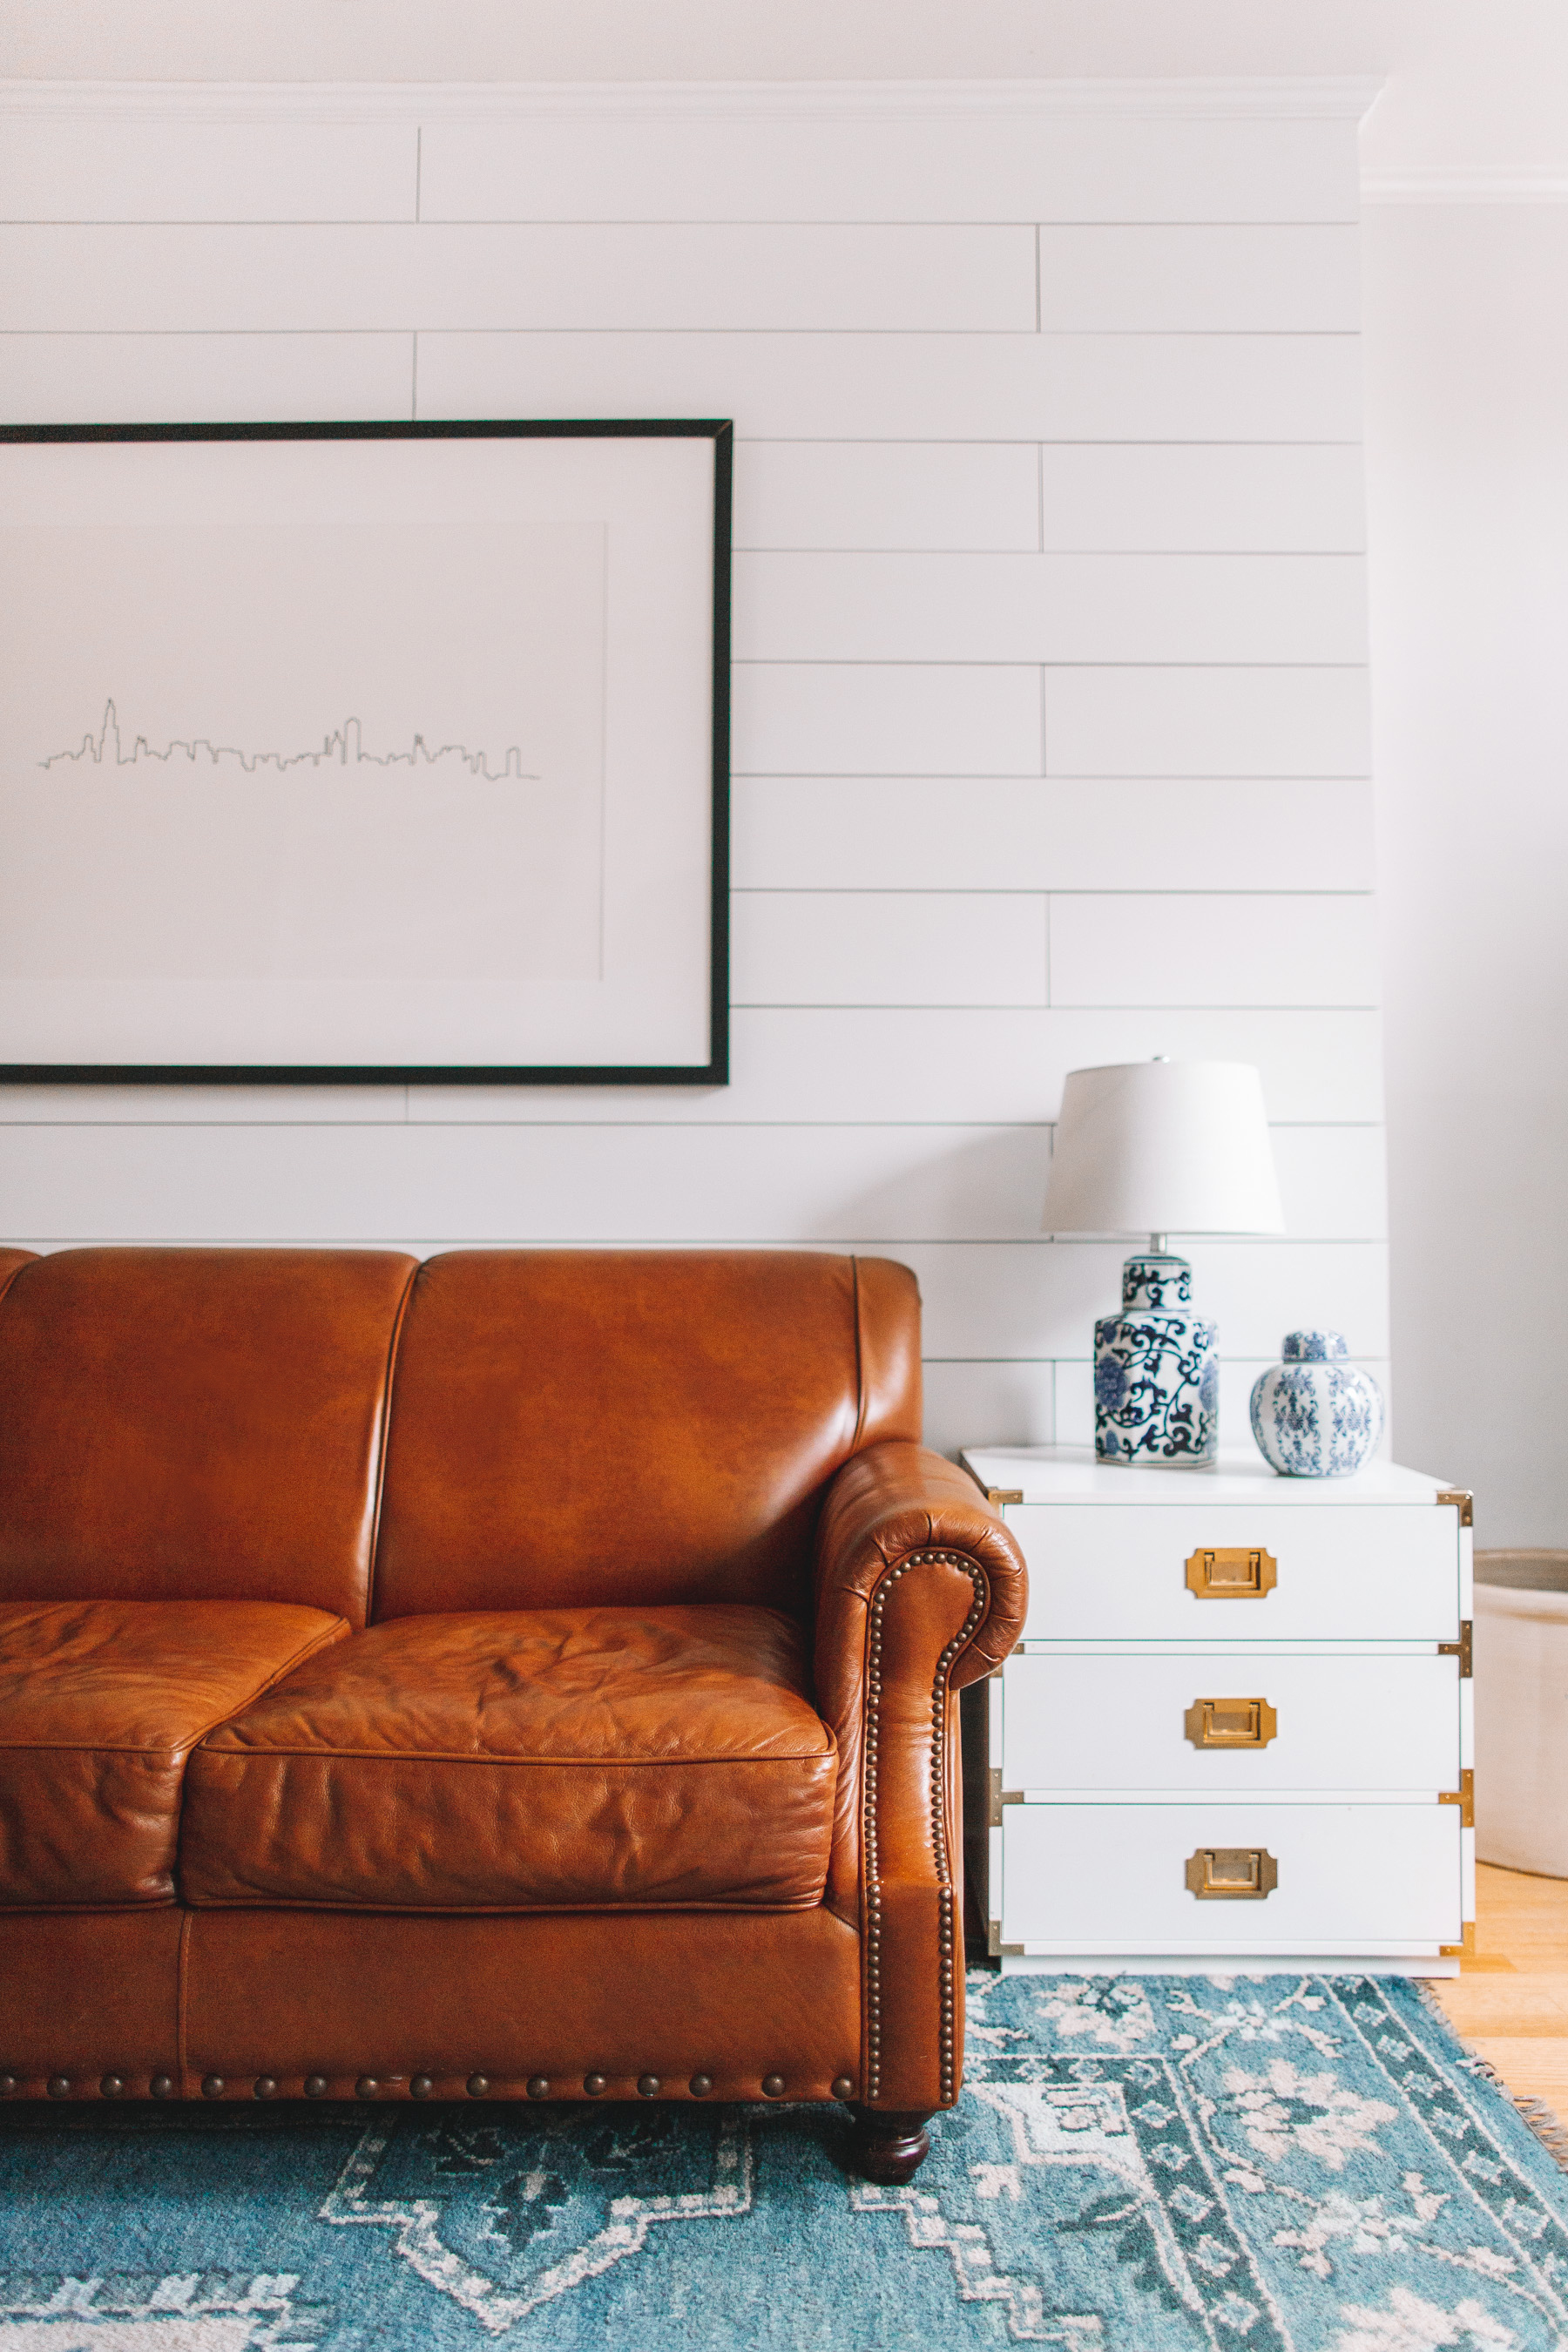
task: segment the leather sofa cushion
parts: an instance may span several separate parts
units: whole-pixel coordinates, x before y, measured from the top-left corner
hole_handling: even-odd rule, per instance
[[[824,1485],[852,1454],[890,1436],[919,1440],[921,1423],[919,1293],[911,1272],[888,1260],[787,1251],[543,1250],[447,1253],[426,1263],[416,1280],[398,1354],[371,1619],[425,1612],[739,1602],[809,1614],[812,1545]]]
[[[364,1622],[393,1347],[416,1261],[374,1249],[92,1248],[61,1251],[21,1265],[0,1295],[0,1600],[249,1599],[306,1604]]]
[[[782,1613],[739,1605],[469,1613],[407,1618],[372,1627],[310,1664],[216,1731],[191,1760],[181,1851],[181,1892],[194,1905],[278,1904],[473,1912],[695,1906],[792,1907],[817,1904],[826,1880],[837,1760],[835,1741],[810,1702],[803,1630]]]
[[[0,1603],[0,1906],[32,1907],[90,1907],[172,1901],[183,1776],[188,1751],[215,1726],[293,1666],[348,1631],[341,1617],[288,1603],[194,1601]]]

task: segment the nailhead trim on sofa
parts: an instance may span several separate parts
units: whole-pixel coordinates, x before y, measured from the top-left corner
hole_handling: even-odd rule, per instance
[[[963,1626],[941,1653],[933,1680],[931,1792],[933,1846],[940,1892],[941,2070],[940,2105],[952,2105],[955,2095],[954,1958],[958,1927],[946,1832],[946,1717],[952,1665],[983,1619],[990,1594],[984,1571],[968,1557],[944,1549],[913,1553],[881,1579],[871,1601],[868,1671],[864,1788],[867,2012],[866,2099],[874,2105],[879,2096],[881,2061],[881,1900],[877,1825],[883,1615],[892,1588],[913,1567],[947,1564],[969,1574],[976,1597]]]

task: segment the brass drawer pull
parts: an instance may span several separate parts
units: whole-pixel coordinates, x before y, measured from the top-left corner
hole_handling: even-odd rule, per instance
[[[1196,1748],[1261,1749],[1277,1736],[1277,1711],[1264,1697],[1245,1698],[1207,1698],[1195,1700],[1184,1716],[1185,1737]]]
[[[1264,1899],[1278,1885],[1278,1861],[1265,1849],[1199,1849],[1185,1863],[1186,1887],[1199,1899]]]
[[[1277,1584],[1278,1570],[1275,1558],[1262,1548],[1231,1547],[1199,1549],[1186,1561],[1185,1580],[1188,1589],[1199,1599],[1262,1598]]]

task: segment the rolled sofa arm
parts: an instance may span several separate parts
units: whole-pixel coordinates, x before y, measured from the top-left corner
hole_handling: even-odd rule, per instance
[[[816,1548],[815,1661],[817,1705],[839,1743],[835,1835],[825,1902],[860,1928],[863,1946],[863,2101],[905,2112],[952,2105],[961,2084],[963,1996],[962,1843],[956,1690],[1001,1664],[1020,1635],[1027,1609],[1027,1571],[1012,1534],[970,1478],[940,1455],[908,1442],[884,1442],[850,1459],[831,1484],[820,1520]]]

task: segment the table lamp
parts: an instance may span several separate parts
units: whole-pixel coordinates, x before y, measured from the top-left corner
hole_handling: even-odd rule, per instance
[[[1067,1075],[1047,1186],[1043,1228],[1049,1234],[1149,1235],[1148,1244],[1123,1263],[1121,1310],[1095,1323],[1095,1452],[1104,1463],[1203,1467],[1216,1458],[1218,1424],[1217,1325],[1191,1310],[1191,1266],[1165,1248],[1168,1234],[1269,1234],[1284,1230],[1259,1073],[1252,1065],[1223,1062],[1174,1062],[1162,1056],[1148,1062],[1075,1070]]]

